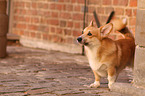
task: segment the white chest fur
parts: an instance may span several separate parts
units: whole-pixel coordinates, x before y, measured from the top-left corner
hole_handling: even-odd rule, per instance
[[[95,48],[89,49],[91,48],[85,47],[86,51],[87,51],[87,55],[88,59],[91,69],[97,72],[100,76],[105,77],[107,75],[107,71],[106,70],[107,66],[102,62],[98,59],[98,55],[97,54],[98,48],[97,47]]]

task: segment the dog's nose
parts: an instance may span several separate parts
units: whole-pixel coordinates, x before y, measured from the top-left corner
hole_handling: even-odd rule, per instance
[[[80,42],[82,41],[82,37],[78,37],[77,39],[79,43]]]

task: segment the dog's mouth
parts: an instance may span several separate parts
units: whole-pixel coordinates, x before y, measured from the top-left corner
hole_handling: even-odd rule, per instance
[[[89,43],[84,41],[80,42],[79,43],[86,46],[90,44]]]
[[[81,36],[77,38],[77,42],[83,45],[88,45],[89,44],[85,38],[84,40]]]
[[[86,46],[90,44],[88,42],[84,42],[84,44],[82,45],[86,45]]]

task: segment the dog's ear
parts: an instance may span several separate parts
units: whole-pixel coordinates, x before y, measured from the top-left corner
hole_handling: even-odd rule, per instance
[[[93,21],[91,21],[89,25],[90,26],[94,26]]]
[[[113,25],[114,24],[110,23],[105,25],[101,27],[100,28],[100,32],[101,36],[104,36],[102,37],[107,36],[108,36],[112,30],[113,29]]]

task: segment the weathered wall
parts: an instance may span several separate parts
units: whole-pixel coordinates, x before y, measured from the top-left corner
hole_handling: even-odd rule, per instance
[[[75,51],[77,47],[77,49],[76,53],[80,52],[81,48],[76,45],[76,37],[80,35],[83,28],[83,18],[84,0],[13,0],[13,11],[14,9],[13,25],[12,32],[21,36],[21,43],[26,46],[43,48],[45,49],[49,49],[58,50],[70,52]],[[119,18],[123,17],[127,17],[128,21],[128,25],[130,29],[135,33],[136,15],[137,0],[87,0],[87,4],[88,10],[86,17],[86,22],[87,22],[86,26],[91,20],[94,20],[93,13],[94,9],[96,12],[102,25],[106,22],[109,15],[111,11],[115,10],[115,17]],[[117,37],[116,37],[116,33],[113,33],[111,37],[114,38],[119,38]],[[49,46],[49,42],[51,42],[51,46]],[[65,51],[63,48],[63,46],[65,46]],[[68,48],[66,47],[69,46]],[[63,49],[58,49],[61,48]]]
[[[135,39],[137,47],[136,48],[135,62],[134,73],[134,84],[137,86],[144,87],[145,89],[145,1],[143,0],[138,0],[137,16],[136,29],[136,34],[135,32],[136,37]]]
[[[6,14],[7,3],[6,0],[0,0],[0,58],[2,58],[6,57],[7,54],[6,53],[7,37],[6,36],[8,32],[8,16]]]

